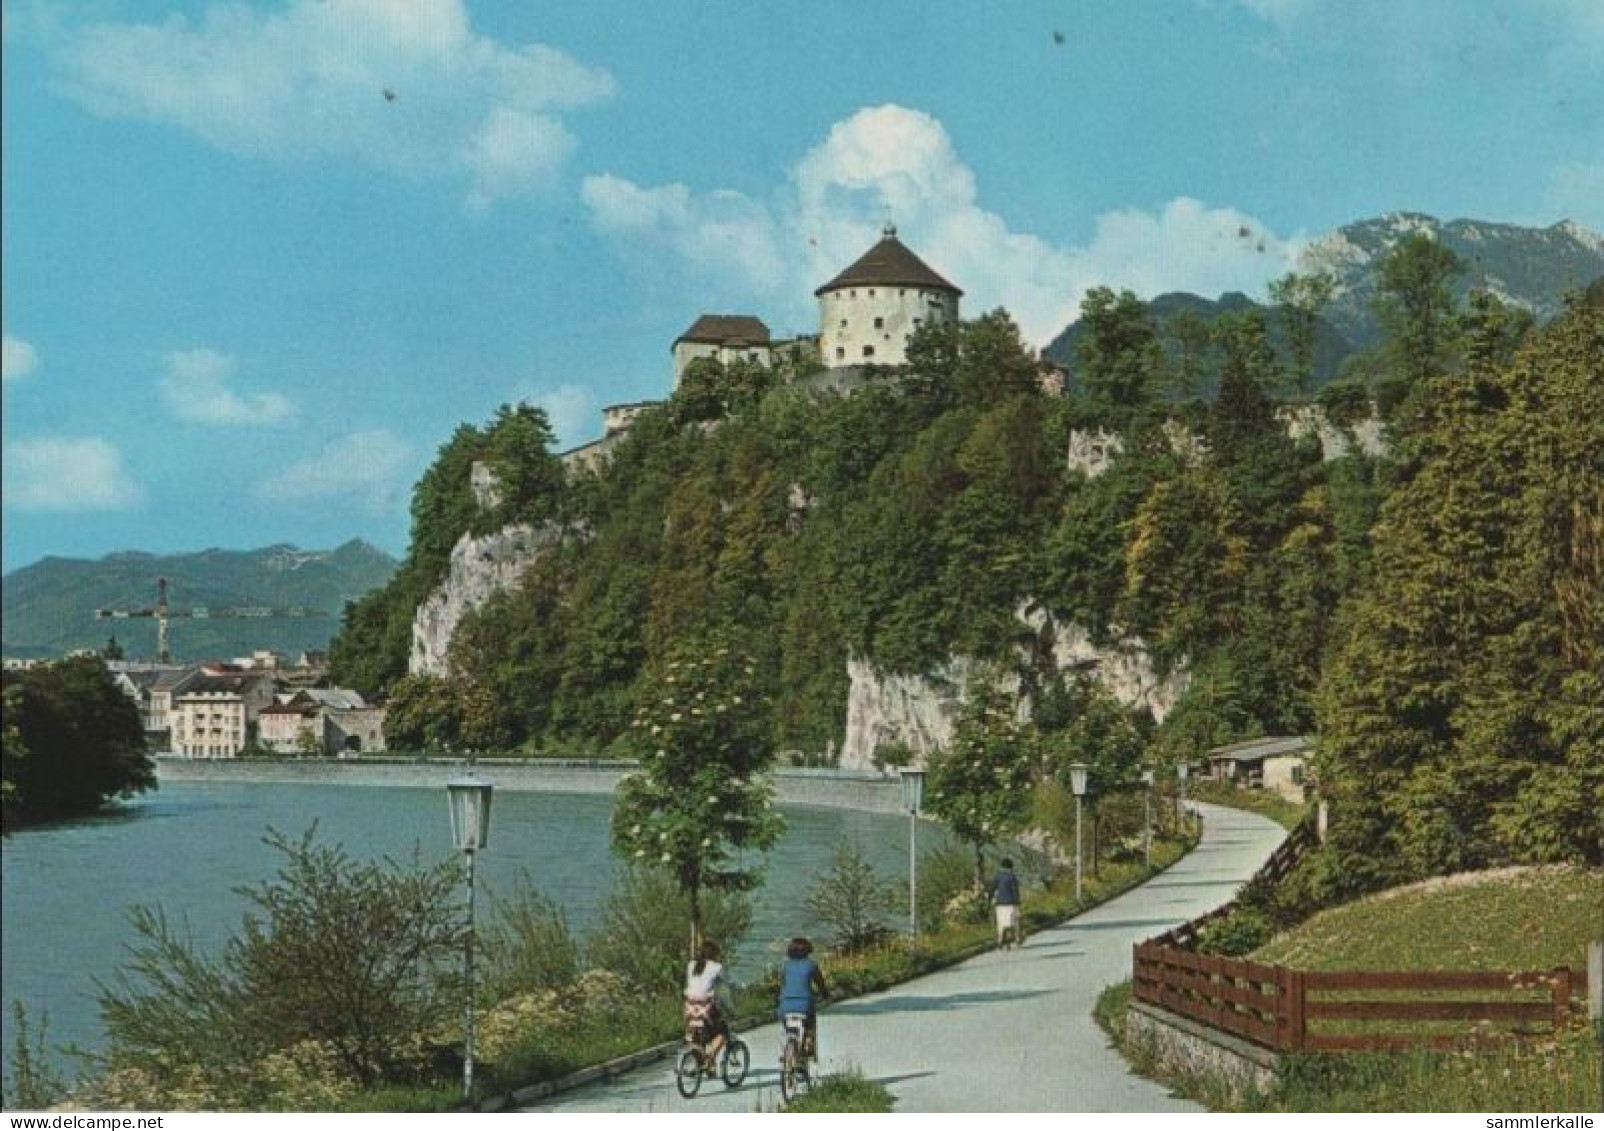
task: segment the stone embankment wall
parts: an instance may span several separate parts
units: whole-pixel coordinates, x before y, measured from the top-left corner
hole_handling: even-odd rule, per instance
[[[311,784],[438,788],[464,772],[461,760],[351,759],[258,760],[254,759],[198,760],[164,757],[156,759],[159,782]],[[901,813],[900,784],[893,778],[828,770],[782,769],[773,774],[777,800],[783,804],[816,806],[885,813]],[[480,760],[475,767],[476,775],[507,792],[612,793],[620,781],[635,768],[629,761],[550,760],[530,761]]]

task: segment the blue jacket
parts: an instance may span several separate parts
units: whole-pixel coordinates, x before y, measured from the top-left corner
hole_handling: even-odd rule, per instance
[[[1017,875],[1012,870],[1003,870],[998,873],[993,881],[992,898],[995,905],[1019,905],[1020,901],[1019,881]]]
[[[815,1004],[814,984],[816,980],[822,987],[823,977],[820,968],[811,958],[793,959],[787,958],[780,969],[781,984],[778,1010],[782,1013],[792,1012],[803,1013],[812,1011]]]

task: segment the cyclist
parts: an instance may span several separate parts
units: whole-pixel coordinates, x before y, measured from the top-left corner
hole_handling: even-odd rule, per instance
[[[779,1014],[782,1025],[782,1054],[784,1038],[783,1031],[785,1015],[798,1013],[806,1015],[804,1035],[804,1054],[811,1059],[818,1058],[816,1002],[829,992],[820,967],[810,956],[813,948],[810,940],[804,937],[794,937],[788,946],[786,960],[781,967],[780,978]]]
[[[729,1017],[733,1012],[730,994],[734,984],[719,961],[720,947],[713,940],[704,940],[694,961],[688,964],[684,992],[687,1027],[699,1020],[705,1022],[707,1038],[705,1049],[706,1073],[713,1076],[718,1058],[729,1037]]]

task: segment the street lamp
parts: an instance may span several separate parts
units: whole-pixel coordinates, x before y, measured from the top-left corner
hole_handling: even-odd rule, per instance
[[[905,767],[900,769],[903,803],[910,817],[909,836],[909,915],[910,937],[917,936],[917,874],[916,839],[917,817],[921,807],[926,770]]]
[[[1087,785],[1088,765],[1078,762],[1070,765],[1071,783],[1076,802],[1075,812],[1076,816],[1075,894],[1077,906],[1081,902],[1082,892],[1082,799],[1086,791]]]
[[[1151,868],[1152,828],[1152,797],[1155,775],[1152,769],[1142,770],[1141,777],[1144,784],[1144,858],[1146,867]]]
[[[474,994],[475,854],[487,844],[493,784],[473,777],[471,762],[467,776],[447,782],[448,804],[455,847],[464,854],[467,895],[467,932],[465,942],[465,970],[467,987],[465,1013],[465,1042],[463,1080],[464,1099],[471,1102],[473,1081],[475,1021]]]

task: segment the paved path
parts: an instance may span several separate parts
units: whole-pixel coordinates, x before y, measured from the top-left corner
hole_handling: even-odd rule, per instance
[[[1132,944],[1221,904],[1253,873],[1285,835],[1279,825],[1240,810],[1200,805],[1206,821],[1200,847],[1154,880],[1059,927],[1032,936],[1020,951],[991,952],[885,992],[837,1004],[821,1013],[820,1028],[825,1072],[853,1068],[886,1085],[897,1098],[896,1112],[1024,1111],[1029,1112],[1126,1111],[1197,1111],[1203,1109],[1130,1072],[1090,1015],[1100,990],[1129,976]],[[753,1069],[741,1089],[730,1091],[710,1080],[692,1102],[679,1098],[668,1062],[646,1067],[613,1082],[571,1091],[529,1110],[601,1111],[773,1111],[780,1105],[777,1082],[778,1026],[769,1024],[742,1035],[752,1050]]]

